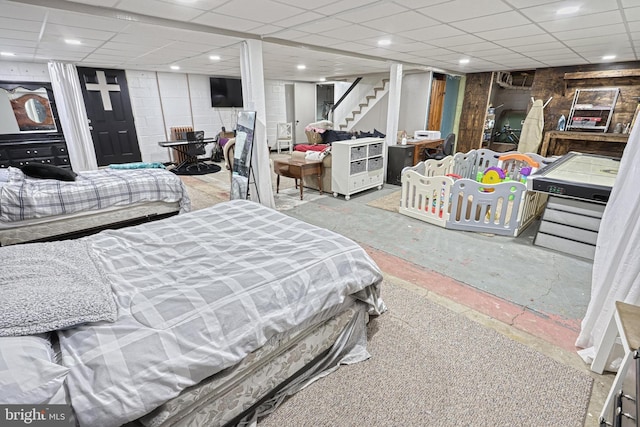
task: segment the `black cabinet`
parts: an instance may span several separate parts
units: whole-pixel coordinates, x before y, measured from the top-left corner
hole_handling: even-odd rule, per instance
[[[71,167],[66,144],[64,139],[41,139],[43,140],[20,141],[0,141],[0,167],[6,167],[10,166],[17,167],[21,167],[31,163],[38,163],[55,165],[70,169]]]
[[[395,185],[401,185],[401,173],[403,168],[409,166],[413,166],[413,159],[415,146],[411,145],[390,145],[388,148],[388,153],[387,176],[386,182]]]

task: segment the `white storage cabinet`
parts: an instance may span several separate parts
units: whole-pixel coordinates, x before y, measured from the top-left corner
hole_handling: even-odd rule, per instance
[[[350,200],[350,195],[359,192],[376,187],[381,190],[384,180],[384,166],[385,144],[384,139],[376,138],[361,138],[359,139],[333,142],[331,151],[332,161],[332,187],[334,198],[340,194],[344,195],[346,200]]]

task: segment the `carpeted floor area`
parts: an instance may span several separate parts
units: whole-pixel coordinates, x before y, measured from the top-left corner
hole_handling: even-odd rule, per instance
[[[366,362],[342,367],[332,374],[315,382],[289,399],[276,411],[260,423],[260,427],[305,426],[360,426],[371,425],[406,426],[583,426],[593,380],[586,374],[553,359],[407,289],[385,282],[382,295],[389,308],[388,312],[369,323],[369,350],[373,357]]]

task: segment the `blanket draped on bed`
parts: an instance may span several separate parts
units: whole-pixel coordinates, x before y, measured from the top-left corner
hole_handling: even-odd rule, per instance
[[[157,201],[172,202],[180,202],[180,213],[190,211],[190,202],[186,188],[180,179],[174,173],[161,169],[140,169],[128,170],[102,169],[95,171],[80,172],[74,181],[69,182],[50,179],[37,179],[25,178],[4,183],[0,188],[0,221],[10,222],[103,209],[115,206],[128,206],[136,203]]]
[[[386,309],[378,294],[383,275],[373,261],[360,246],[340,235],[302,222],[252,202],[237,200],[161,221],[87,237],[100,260],[116,296],[119,316],[115,323],[90,325],[59,332],[63,363],[69,368],[68,387],[75,413],[82,426],[115,426],[140,417],[179,393],[185,388],[237,363],[276,334],[286,331],[318,313],[341,304],[350,295],[368,304],[370,313],[378,314]]]

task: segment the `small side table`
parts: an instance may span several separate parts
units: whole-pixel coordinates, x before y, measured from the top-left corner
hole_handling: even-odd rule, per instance
[[[322,185],[322,176],[323,168],[322,161],[285,159],[281,160],[274,160],[274,171],[277,175],[276,188],[276,192],[279,192],[280,177],[283,176],[295,179],[296,188],[298,188],[298,180],[300,180],[300,199],[303,200],[303,187],[302,178],[305,176],[317,175],[320,194],[323,192]]]

